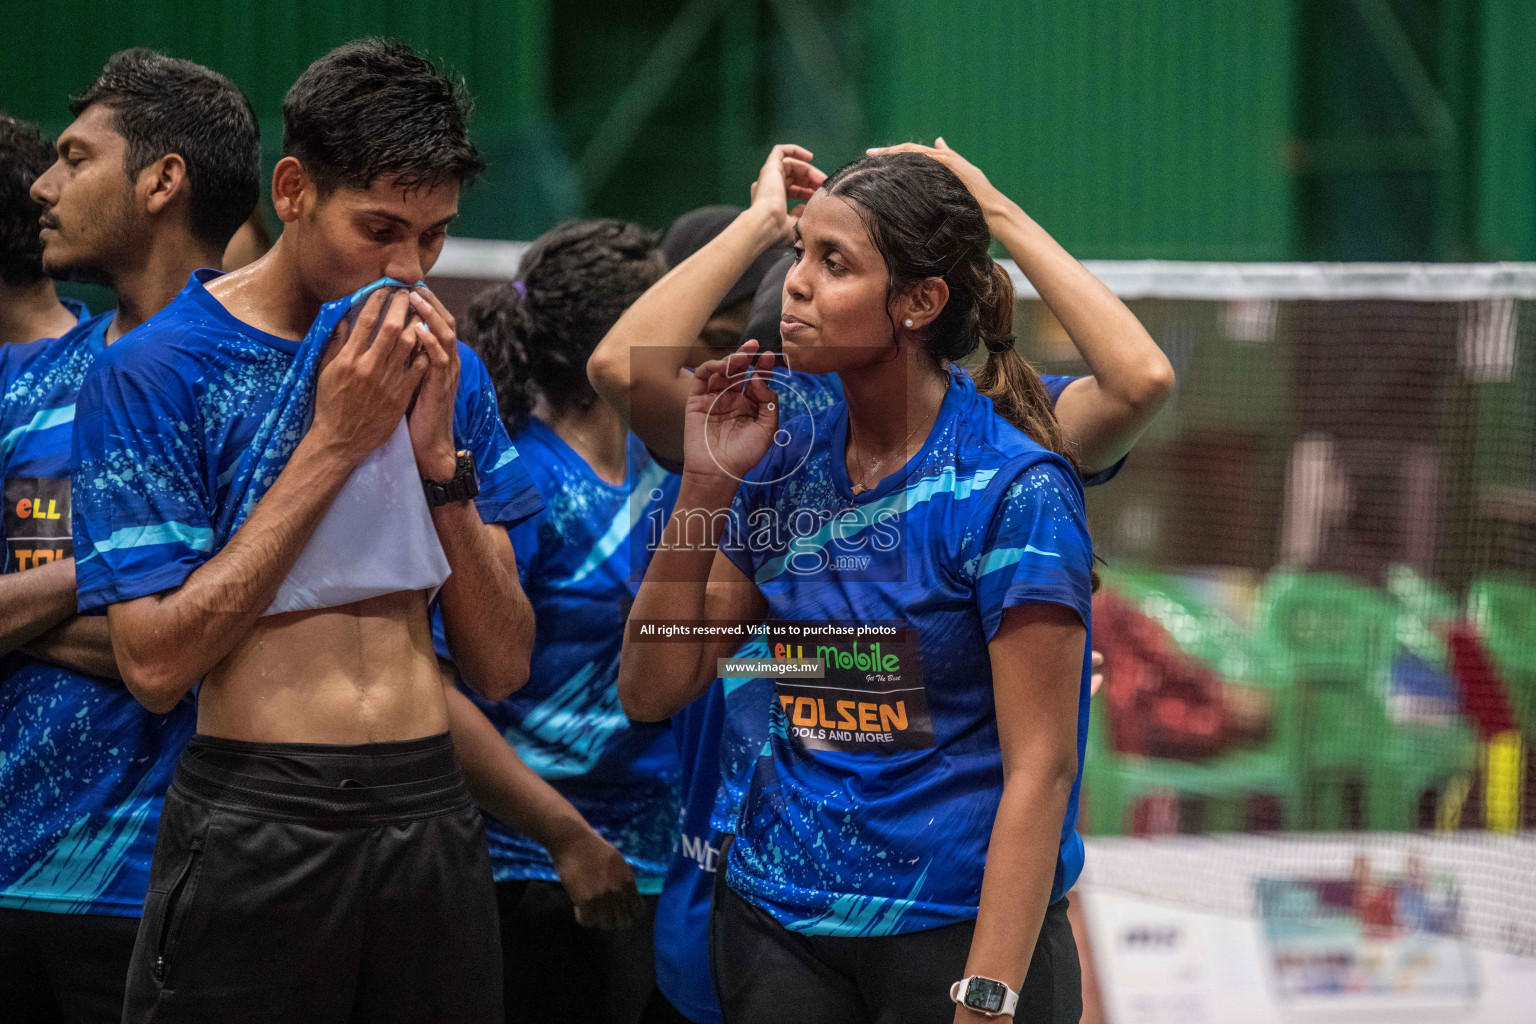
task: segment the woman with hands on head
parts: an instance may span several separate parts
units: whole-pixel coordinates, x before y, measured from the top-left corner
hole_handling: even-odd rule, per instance
[[[868,150],[870,155],[912,151],[932,157],[954,171],[982,208],[989,229],[1050,308],[1091,372],[1083,377],[1043,377],[1068,444],[1072,445],[1088,485],[1106,482],[1171,394],[1176,380],[1171,362],[1128,308],[1040,226],[940,137],[933,147],[911,144]],[[587,369],[594,386],[609,403],[629,417],[632,428],[654,453],[670,459],[681,459],[683,413],[690,382],[683,356],[715,307],[708,304],[714,283],[735,265],[718,275],[702,276],[696,264],[680,273],[619,322],[595,351]],[[783,168],[778,182],[760,180],[752,188],[783,189],[788,199],[806,199],[805,188],[825,177],[808,163],[812,154],[800,147],[778,146],[767,161]],[[802,381],[785,399],[793,409],[799,401],[820,408],[824,391],[839,399],[836,381]],[[762,287],[778,289],[783,279],[781,263],[767,273]],[[778,349],[778,338],[748,334],[765,349]],[[788,241],[770,237],[758,254]],[[713,261],[719,248],[692,263]],[[737,278],[730,278],[718,292],[722,297]],[[751,323],[761,323],[755,302]]]
[[[792,234],[797,258],[784,283],[783,353],[797,372],[838,374],[845,400],[816,415],[781,423],[780,395],[768,382],[777,357],[749,339],[735,355],[700,366],[689,382],[677,505],[637,595],[619,669],[619,695],[632,718],[659,721],[703,693],[740,640],[711,633],[655,644],[639,631],[649,619],[783,629],[825,669],[813,689],[783,676],[768,703],[772,734],[742,807],[717,916],[716,976],[727,1021],[969,1021],[1016,1009],[1030,1020],[1077,1020],[1081,988],[1064,895],[1081,869],[1082,846],[1073,829],[1087,710],[1092,559],[1077,470],[1041,379],[1013,349],[1011,279],[988,256],[990,233],[981,206],[954,171],[923,153],[878,154],[823,177],[798,147],[776,147],[754,189],[752,205],[731,227],[638,300],[618,326],[659,328],[693,301],[702,311],[763,245]],[[988,361],[974,379],[954,365],[984,343]],[[1091,310],[1084,284],[1064,275],[1061,291]],[[873,636],[881,643],[880,674],[845,668],[869,663]],[[853,648],[843,629],[872,630]]]

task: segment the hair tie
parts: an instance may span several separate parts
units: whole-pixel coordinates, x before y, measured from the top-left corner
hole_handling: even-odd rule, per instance
[[[521,280],[515,280],[512,285],[513,289],[522,297],[526,299],[527,293],[525,282]]]
[[[1007,351],[1013,348],[1015,344],[1016,338],[1014,334],[1010,333],[999,338],[988,339],[984,342],[988,352],[999,353]]]

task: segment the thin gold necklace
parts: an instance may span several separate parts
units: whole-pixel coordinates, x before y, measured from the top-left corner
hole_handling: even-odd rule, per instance
[[[858,481],[851,481],[851,488],[853,495],[857,496],[872,489],[864,483],[884,462],[885,458],[875,459],[866,470],[860,448],[849,417],[849,438],[854,450],[855,458],[861,469],[861,475]],[[931,419],[913,429],[907,436],[896,451],[904,455],[908,445],[919,430],[932,425],[936,421],[949,387],[949,375],[945,374],[945,389]]]

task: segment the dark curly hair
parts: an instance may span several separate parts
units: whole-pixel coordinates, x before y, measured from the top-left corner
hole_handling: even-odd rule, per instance
[[[984,343],[988,351],[986,362],[974,375],[978,390],[992,400],[996,412],[1043,447],[1074,460],[1040,376],[1014,348],[1013,321],[1015,295],[1010,276],[989,255],[991,236],[981,208],[962,181],[942,163],[919,153],[898,153],[867,157],[841,168],[824,183],[825,192],[851,200],[860,207],[872,239],[889,271],[888,295],[894,295],[929,277],[943,278],[950,293],[945,307],[923,333],[924,348],[937,364],[960,361]]]
[[[541,394],[556,410],[588,409],[597,398],[585,371],[589,356],[623,312],[666,272],[654,233],[615,218],[566,222],[537,238],[520,262],[517,280],[487,288],[471,303],[462,337],[482,357],[495,385],[501,417],[512,434],[521,429]]]
[[[0,281],[7,285],[33,284],[44,277],[38,218],[41,209],[29,197],[30,185],[54,162],[53,145],[42,136],[35,126],[0,113]]]

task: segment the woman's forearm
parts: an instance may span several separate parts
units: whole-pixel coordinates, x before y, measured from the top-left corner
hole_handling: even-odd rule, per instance
[[[1062,325],[1099,383],[1101,389],[1133,405],[1160,404],[1173,384],[1172,365],[1137,318],[1120,299],[1015,203],[987,214],[994,233]]]
[[[1057,401],[1056,414],[1085,471],[1096,471],[1112,465],[1129,451],[1172,392],[1175,380],[1171,363],[1127,306],[1015,204],[999,198],[987,212],[990,227],[1063,326],[1092,373],[1090,377],[1071,383]]]
[[[628,420],[631,428],[652,451],[668,459],[682,460],[683,411],[690,386],[680,378],[686,355],[723,297],[759,255],[782,238],[781,229],[759,209],[746,209],[722,232],[651,287],[626,310],[588,359],[588,378],[599,395]]]
[[[662,619],[690,623],[704,622],[708,581],[734,495],[733,481],[700,481],[685,473],[674,508],[659,545],[650,562],[628,618],[632,625]],[[640,721],[657,721],[670,716],[696,698],[714,676],[712,667],[701,664],[711,646],[702,636],[676,640],[634,639],[634,625],[626,628],[618,680],[618,692],[626,714]]]
[[[985,865],[979,911],[964,976],[979,975],[1001,981],[1018,991],[1024,982],[1049,901],[1060,844],[1060,826],[1065,814],[1075,772],[1042,778],[1016,774],[1006,782],[993,827]],[[985,1019],[960,1008],[955,1020]]]
[[[523,762],[490,720],[446,677],[444,687],[452,739],[469,791],[479,805],[509,826],[548,848],[558,848],[570,834],[590,828],[573,805]]]

